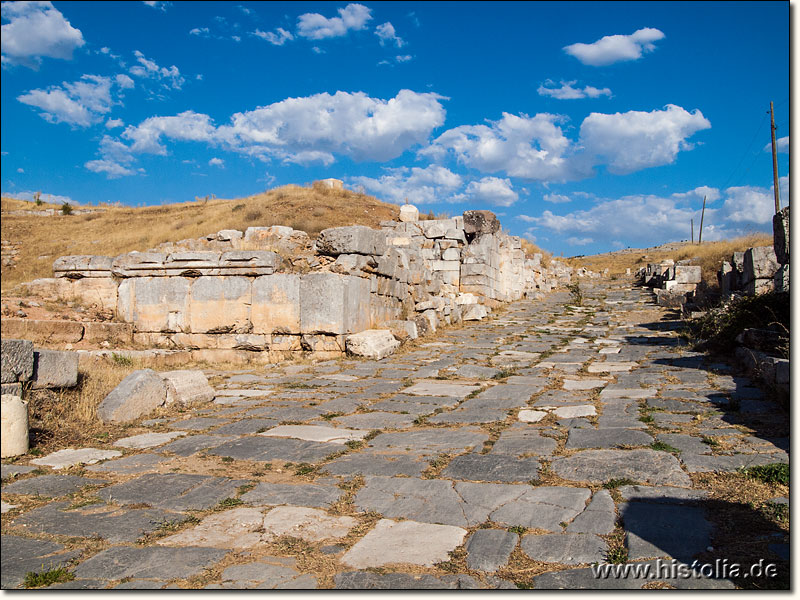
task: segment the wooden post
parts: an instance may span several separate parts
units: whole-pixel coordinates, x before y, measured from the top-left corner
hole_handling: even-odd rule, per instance
[[[702,242],[702,234],[704,217],[704,213],[706,202],[706,196],[704,196],[703,205],[701,214],[700,229],[699,228],[698,244],[699,246]]]
[[[691,219],[691,243],[694,244],[694,232],[693,223],[693,219]]]
[[[779,181],[778,171],[775,131],[776,129],[774,119],[774,111],[773,102],[770,100],[771,130],[772,153],[773,163],[774,193],[775,203],[775,209],[776,215],[780,210]]]

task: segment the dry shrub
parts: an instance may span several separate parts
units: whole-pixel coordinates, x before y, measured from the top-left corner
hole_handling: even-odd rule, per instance
[[[521,246],[526,258],[532,258],[534,254],[541,254],[542,256],[541,262],[544,267],[548,266],[552,258],[552,253],[544,250],[529,240],[521,239]]]

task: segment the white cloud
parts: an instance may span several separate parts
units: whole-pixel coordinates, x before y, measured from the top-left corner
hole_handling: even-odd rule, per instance
[[[258,29],[251,33],[255,36],[265,40],[274,45],[279,46],[284,45],[286,41],[290,41],[294,39],[294,37],[291,32],[287,31],[282,28],[278,28],[273,32],[264,32]]]
[[[0,10],[3,19],[10,21],[1,27],[0,46],[2,50],[2,64],[20,64],[33,68],[38,67],[43,57],[71,60],[73,51],[85,44],[81,31],[73,27],[60,11],[53,6],[51,2],[2,2]]]
[[[367,190],[385,201],[402,205],[407,200],[413,204],[423,204],[450,201],[454,192],[462,186],[462,177],[443,167],[435,165],[431,165],[425,168],[415,167],[411,168],[403,167],[389,170],[388,174],[377,179],[363,176],[353,177],[348,180],[354,185],[361,185]]]
[[[790,149],[789,140],[789,136],[785,136],[777,139],[776,142],[776,152],[781,153],[790,153],[789,147]],[[764,146],[764,151],[771,152],[772,150],[772,146],[771,142]]]
[[[70,196],[56,195],[30,191],[24,191],[15,193],[3,192],[2,194],[4,197],[8,196],[8,197],[20,200],[33,201],[37,197],[36,194],[41,194],[40,196],[42,201],[47,203],[58,204],[68,203],[75,204]]]
[[[212,166],[224,167],[224,160],[221,159],[216,157],[212,157],[208,162],[209,165]]]
[[[143,0],[143,3],[148,6],[164,12],[172,5],[172,2],[167,1],[153,0]]]
[[[339,17],[327,18],[317,13],[308,13],[301,15],[298,19],[297,34],[302,37],[315,40],[343,36],[350,32],[364,29],[368,21],[372,19],[370,9],[360,4],[349,4],[344,8],[338,9]]]
[[[94,160],[86,162],[83,166],[88,170],[97,173],[106,173],[108,179],[115,179],[124,176],[135,175],[137,172],[118,163],[108,160],[103,159],[101,160]]]
[[[316,163],[321,164],[325,166],[329,166],[335,162],[335,156],[329,152],[312,150],[306,150],[286,155],[285,155],[282,161],[285,164],[298,164],[306,166]]]
[[[161,144],[161,135],[165,136],[171,139],[185,141],[213,142],[216,138],[216,130],[209,116],[191,111],[186,111],[175,116],[161,117],[151,117],[136,126],[128,126],[122,136],[132,142],[130,151],[136,153],[146,153],[162,155],[167,155],[166,147]]]
[[[729,187],[726,191],[726,198],[720,211],[724,214],[727,220],[741,227],[771,225],[773,216],[775,212],[774,185],[768,189],[752,186]],[[789,176],[779,178],[779,186],[781,206],[786,206],[789,202]]]
[[[122,89],[132,89],[135,85],[133,79],[124,74],[119,74],[115,76],[115,80],[117,84]]]
[[[85,75],[78,81],[70,83],[64,82],[61,87],[54,86],[46,90],[36,89],[19,96],[17,100],[25,104],[39,108],[41,116],[52,123],[58,123],[62,122],[77,126],[86,127],[101,120],[101,116],[111,110],[112,100],[110,91],[112,82],[110,78],[93,75]]]
[[[201,28],[194,28],[189,31],[189,34],[192,35],[203,36],[207,36],[210,32],[210,31],[208,27],[205,27]]]
[[[573,237],[569,237],[566,241],[569,245],[574,246],[581,246],[590,244],[595,241],[590,237],[579,238],[574,236]]]
[[[395,57],[395,59],[398,63],[402,63],[410,61],[413,57],[410,55],[399,55]]]
[[[122,119],[108,119],[105,124],[105,127],[109,129],[120,127],[124,126],[124,123]]]
[[[561,88],[547,87],[554,85],[552,81],[548,80],[538,88],[538,94],[542,96],[550,96],[557,99],[571,99],[596,98],[602,96],[612,97],[612,91],[608,88],[599,89],[592,86],[586,86],[582,89],[573,87],[578,81],[561,82]]]
[[[583,122],[580,129],[580,138],[587,154],[601,158],[612,173],[624,174],[650,167],[673,163],[680,150],[688,150],[694,147],[685,140],[698,131],[712,127],[710,123],[699,110],[689,112],[678,106],[670,104],[663,110],[654,110],[650,112],[634,111],[611,114],[591,113]]]
[[[702,202],[703,197],[706,197],[707,203],[713,202],[720,198],[721,194],[719,189],[707,186],[700,186],[688,192],[680,193],[675,193],[671,195],[672,198],[681,199],[686,199],[690,201],[698,201]]]
[[[376,27],[375,34],[379,37],[381,46],[392,42],[398,49],[405,45],[405,41],[396,35],[395,27],[390,22],[386,22]]]
[[[179,69],[174,65],[168,68],[159,66],[156,62],[146,58],[142,52],[136,50],[134,53],[139,64],[134,66],[130,67],[129,72],[137,77],[146,78],[150,78],[158,80],[167,80],[163,85],[176,89],[180,89],[185,81],[181,75]]]
[[[571,202],[571,199],[567,196],[553,193],[544,195],[542,199],[546,202],[557,204],[562,203],[566,203]]]
[[[513,177],[535,180],[559,180],[574,177],[566,155],[570,148],[570,142],[557,124],[562,120],[560,116],[543,113],[531,117],[524,115],[517,116],[504,112],[501,120],[492,122],[488,125],[460,126],[444,132],[427,148],[421,151],[421,155],[440,160],[451,154],[463,165],[485,172],[504,172]]]
[[[645,53],[655,50],[654,42],[665,38],[664,33],[657,29],[651,28],[642,28],[630,35],[614,35],[606,36],[591,44],[577,43],[564,47],[564,51],[576,58],[585,65],[598,66],[604,66],[623,61],[637,60]]]
[[[485,177],[478,181],[473,181],[469,183],[465,191],[465,195],[475,201],[482,204],[487,203],[496,206],[501,206],[505,207],[510,206],[518,200],[518,194],[514,191],[510,180],[493,177]]]
[[[26,173],[25,172],[23,168],[18,168],[17,171],[17,173],[22,174]]]

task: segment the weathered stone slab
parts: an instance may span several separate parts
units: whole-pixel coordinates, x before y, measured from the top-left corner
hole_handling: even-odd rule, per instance
[[[336,486],[320,484],[288,484],[266,483],[261,482],[241,497],[244,502],[257,506],[288,505],[321,508],[325,508],[337,501],[344,492]]]
[[[97,408],[98,417],[105,423],[115,422],[116,423],[132,421],[150,412],[165,403],[167,394],[167,388],[165,383],[153,369],[144,369],[135,371],[129,375],[115,388],[104,399]]]
[[[346,536],[353,527],[359,523],[356,519],[346,516],[331,516],[319,509],[291,506],[280,506],[269,511],[263,520],[263,527],[266,539],[272,539],[285,535],[300,538],[311,542],[315,542],[328,539],[338,539]]]
[[[488,438],[487,434],[466,428],[458,429],[437,429],[417,430],[408,432],[388,433],[380,434],[369,442],[369,446],[376,452],[396,454],[403,452],[409,452],[423,457],[452,452],[470,450],[477,446],[481,446]]]
[[[608,381],[600,379],[580,379],[582,380],[565,379],[562,386],[563,390],[572,391],[589,390],[607,385]]]
[[[344,445],[347,441],[359,440],[366,436],[368,432],[360,430],[311,425],[282,425],[268,430],[258,435],[269,437],[286,437],[309,441],[332,443],[330,444]]]
[[[559,418],[564,419],[591,416],[596,416],[596,408],[592,405],[577,405],[575,406],[565,406],[559,407],[554,410],[554,414]]]
[[[301,276],[300,285],[300,312],[301,334],[329,334],[340,335],[354,333],[368,329],[370,325],[370,291],[369,280],[352,276],[345,276],[332,273],[312,273]]]
[[[345,338],[347,353],[373,360],[380,360],[392,354],[400,346],[400,342],[396,339],[390,330],[371,329],[350,335]]]
[[[208,585],[203,589],[315,589],[317,585],[316,578],[310,575],[302,574],[293,568],[294,562],[283,564],[289,559],[282,559],[278,557],[267,557],[261,561],[227,567],[221,574],[222,583]]]
[[[654,440],[650,435],[642,431],[627,429],[570,429],[569,436],[567,442],[566,447],[570,449],[579,448],[616,448],[622,446],[646,446],[651,444]]]
[[[172,431],[174,432],[154,433],[147,433],[120,439],[113,443],[114,446],[132,449],[144,449],[159,446],[168,442],[187,433],[184,431]]]
[[[524,409],[519,411],[518,418],[521,422],[535,423],[540,421],[550,413],[543,411]]]
[[[224,435],[207,435],[202,434],[186,436],[178,439],[166,445],[159,448],[158,452],[174,454],[180,456],[189,456],[199,451],[218,447],[235,440],[234,436]]]
[[[467,454],[454,458],[443,472],[441,476],[456,479],[478,481],[496,481],[512,483],[521,482],[527,482],[538,478],[539,472],[539,462],[537,458],[517,459],[508,455],[496,454]]]
[[[335,418],[333,421],[342,426],[355,429],[375,430],[376,429],[401,429],[412,425],[415,416],[408,414],[399,414],[377,411],[378,412],[361,413]]]
[[[707,498],[708,494],[705,490],[696,490],[665,486],[648,486],[628,485],[619,488],[620,496],[626,501],[644,500],[650,502],[673,503],[690,503]]]
[[[21,474],[25,474],[36,470],[36,467],[23,465],[9,464],[2,464],[0,472],[0,477],[4,480],[14,477]]]
[[[604,558],[607,548],[605,541],[593,534],[567,533],[561,534],[527,535],[522,538],[521,548],[528,556],[537,561],[572,565],[601,562]]]
[[[30,463],[43,466],[49,466],[57,470],[75,465],[82,464],[90,465],[105,460],[118,457],[122,455],[120,451],[94,449],[90,448],[76,449],[67,448],[50,454],[44,457],[32,460]]]
[[[7,485],[2,488],[3,493],[41,496],[50,497],[58,497],[75,492],[88,485],[100,485],[108,482],[100,479],[92,479],[71,475],[43,475],[41,476],[27,479]]]
[[[470,537],[466,545],[467,557],[467,565],[470,569],[493,572],[507,564],[511,553],[519,541],[519,535],[504,530],[492,529],[478,529]]]
[[[615,504],[608,490],[600,490],[595,492],[590,503],[583,512],[578,515],[568,526],[566,531],[570,533],[591,533],[599,535],[606,535],[610,533],[614,530],[616,519]]]
[[[168,424],[168,427],[172,429],[192,431],[196,431],[208,429],[208,428],[225,423],[228,419],[211,417],[194,417],[173,422]]]
[[[605,373],[626,372],[640,365],[635,362],[609,362],[611,361],[599,362],[595,361],[588,366],[587,372],[592,373]]]
[[[637,501],[628,503],[620,507],[620,515],[625,524],[627,545],[630,559],[664,557],[673,558],[688,562],[697,554],[704,552],[711,543],[712,524],[707,521],[701,508],[676,504]]]
[[[385,231],[375,230],[368,227],[356,225],[343,227],[330,228],[321,231],[315,243],[315,248],[318,253],[327,255],[336,256],[343,254],[381,255],[385,253],[387,246]]]
[[[532,455],[545,456],[552,454],[557,446],[557,440],[542,435],[537,429],[517,428],[512,427],[504,431],[492,447],[490,454],[507,454],[519,457]]]
[[[131,578],[166,580],[189,577],[200,573],[205,569],[220,561],[228,551],[209,548],[173,548],[154,546],[144,547],[116,546],[103,551],[80,564],[74,571],[77,578],[94,578],[108,580]]]
[[[25,340],[8,339],[4,333],[3,338],[0,342],[1,348],[0,352],[1,356],[2,371],[2,375],[1,379],[2,383],[14,383],[20,381],[29,381],[33,375],[34,355],[33,342]]]
[[[208,450],[208,454],[220,456],[229,456],[235,459],[269,462],[273,460],[279,460],[295,462],[318,462],[341,448],[340,446],[328,443],[313,442],[290,438],[275,438],[256,435],[226,442]]]
[[[237,436],[257,433],[261,433],[280,424],[276,419],[244,418],[212,429],[210,433],[214,435]]]
[[[39,349],[35,349],[34,354],[34,368],[31,387],[35,389],[70,388],[77,386],[78,380],[78,354],[74,352]]]
[[[557,475],[572,481],[584,481],[594,483],[602,483],[612,479],[625,478],[644,483],[690,487],[691,482],[687,474],[682,471],[676,458],[670,454],[646,449],[637,450],[587,450],[569,457],[555,458],[550,466]]]
[[[28,572],[39,572],[56,569],[61,567],[67,568],[71,560],[80,554],[81,550],[75,550],[64,552],[64,546],[55,542],[33,539],[12,535],[2,535],[1,539],[2,551],[2,564],[0,570],[0,587],[5,590],[16,588],[22,585]]]
[[[463,398],[480,388],[480,386],[460,383],[447,383],[436,381],[427,381],[423,380],[403,390],[405,394],[417,396],[448,396],[450,397]]]
[[[568,522],[584,510],[591,493],[589,489],[562,487],[543,486],[528,489],[512,502],[504,504],[490,513],[489,517],[493,522],[511,525],[516,525],[556,532],[561,532],[561,522]]]
[[[149,471],[156,471],[164,463],[169,461],[169,459],[155,454],[136,454],[129,456],[112,460],[100,464],[88,466],[85,470],[93,472],[106,473],[130,474],[141,473]]]
[[[342,456],[324,465],[321,469],[333,475],[344,475],[348,476],[361,475],[398,476],[417,477],[430,466],[428,462],[416,456],[404,454],[379,454],[363,453]]]
[[[202,510],[214,506],[224,499],[236,496],[237,488],[249,482],[245,480],[234,480],[229,478],[177,473],[147,474],[127,482],[114,485],[99,491],[98,495],[108,501],[124,505],[145,503],[151,506],[175,511],[192,510]]]
[[[381,519],[370,532],[358,542],[342,557],[341,562],[348,566],[358,568],[379,567],[386,564],[399,563],[414,564],[424,566],[432,566],[436,563],[448,560],[448,553],[461,544],[468,531],[459,527],[404,521],[399,522],[386,519]]]
[[[209,402],[214,399],[215,393],[203,372],[199,370],[176,370],[158,373],[164,381],[167,389],[165,405],[176,403],[182,406],[190,406],[194,404]]]

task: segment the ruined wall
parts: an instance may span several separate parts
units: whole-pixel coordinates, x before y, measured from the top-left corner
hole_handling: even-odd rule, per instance
[[[134,252],[116,257],[64,256],[54,262],[55,278],[28,283],[29,290],[49,287],[63,296],[99,302],[115,311],[117,320],[132,325],[134,341],[152,347],[268,352],[277,360],[305,350],[332,356],[345,351],[345,336],[372,328],[388,328],[401,340],[435,331],[440,325],[484,318],[493,306],[544,292],[570,280],[572,269],[556,263],[548,269],[542,268],[540,256],[525,258],[520,239],[502,233],[498,219],[489,211],[472,211],[450,219],[417,221],[415,212],[404,206],[399,222],[382,222],[380,231],[357,225],[324,230],[313,244],[306,233],[286,227],[252,227],[245,232],[226,230],[200,239],[164,244],[153,251]]]

